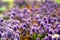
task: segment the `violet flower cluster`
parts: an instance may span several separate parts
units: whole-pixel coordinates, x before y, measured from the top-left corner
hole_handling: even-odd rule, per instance
[[[2,38],[2,39],[5,38],[4,40],[6,39],[7,40],[7,39],[10,39],[10,40],[25,40],[25,38],[24,37],[27,37],[27,40],[60,40],[60,15],[59,14],[60,14],[60,5],[50,1],[42,2],[39,6],[39,7],[36,8],[35,5],[33,5],[30,7],[30,9],[27,9],[27,7],[25,5],[23,9],[20,9],[19,6],[13,7],[12,9],[6,12],[3,14],[4,16],[3,18],[0,18],[0,38]],[[6,16],[8,18],[7,20],[6,19],[4,19]],[[28,36],[28,37],[27,37]]]

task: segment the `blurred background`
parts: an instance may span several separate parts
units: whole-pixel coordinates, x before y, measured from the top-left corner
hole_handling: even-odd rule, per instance
[[[12,7],[14,6],[12,5],[18,5],[20,6],[25,5],[30,5],[35,4],[39,5],[40,3],[46,1],[44,0],[0,0],[0,13],[9,9]],[[48,0],[51,1],[55,1],[53,0]]]

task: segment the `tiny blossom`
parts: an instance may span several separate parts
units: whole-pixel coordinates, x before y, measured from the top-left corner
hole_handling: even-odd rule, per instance
[[[40,38],[36,38],[36,40],[40,40]]]

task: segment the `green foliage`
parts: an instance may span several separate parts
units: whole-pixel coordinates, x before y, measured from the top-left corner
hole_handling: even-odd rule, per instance
[[[60,4],[60,0],[54,0],[56,3]]]
[[[10,18],[5,16],[3,18],[4,20],[8,20]]]
[[[33,37],[34,40],[36,40],[37,36],[37,34],[34,34]]]
[[[48,34],[34,34],[33,37],[34,40],[36,40],[37,36],[38,37],[42,40],[43,40],[43,38]]]

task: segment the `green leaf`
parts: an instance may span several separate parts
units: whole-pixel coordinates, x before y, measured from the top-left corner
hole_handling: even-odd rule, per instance
[[[34,34],[33,37],[34,40],[37,38],[37,34]]]
[[[54,0],[56,3],[60,4],[60,0]]]
[[[0,13],[1,13],[6,10],[6,7],[0,7]]]
[[[42,39],[43,38],[47,35],[45,34],[38,34],[38,37]]]
[[[4,20],[8,20],[10,18],[5,16],[3,18]]]

